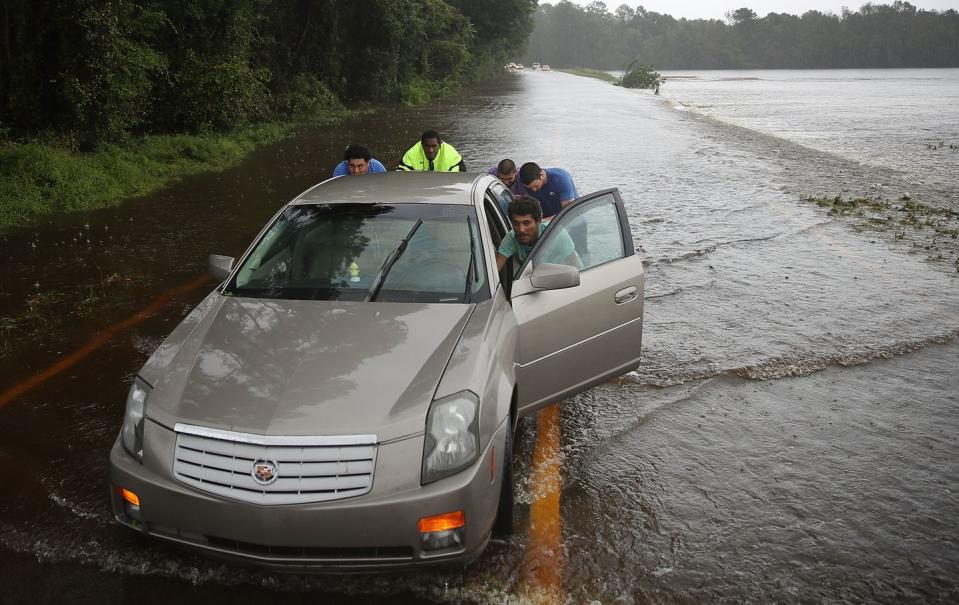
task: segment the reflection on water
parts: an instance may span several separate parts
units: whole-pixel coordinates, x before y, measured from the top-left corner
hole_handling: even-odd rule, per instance
[[[477,171],[506,157],[569,169],[583,193],[616,186],[626,202],[636,244],[647,260],[644,364],[636,373],[563,403],[552,458],[562,461],[558,502],[561,546],[548,571],[557,577],[568,602],[829,601],[952,601],[959,594],[957,517],[959,394],[959,293],[956,276],[883,233],[857,233],[819,208],[798,202],[801,194],[896,195],[907,188],[942,203],[957,196],[953,155],[922,156],[926,136],[955,137],[954,70],[935,70],[936,80],[922,72],[855,79],[842,74],[777,72],[777,79],[670,81],[663,90],[666,99],[556,72],[522,73],[446,105],[393,110],[261,150],[240,170],[194,178],[140,202],[4,237],[0,313],[5,319],[0,361],[4,385],[49,365],[166,288],[193,279],[210,251],[238,256],[262,224],[289,198],[329,174],[346,142],[364,142],[390,166],[426,126],[439,129]],[[155,346],[203,296],[191,293],[111,342],[90,359],[0,410],[0,461],[26,470],[15,489],[0,491],[0,563],[24,577],[46,581],[65,569],[79,586],[106,585],[114,603],[152,590],[186,594],[193,583],[212,602],[252,602],[281,590],[294,601],[314,597],[400,602],[507,602],[525,587],[524,560],[546,544],[533,527],[532,505],[542,506],[543,484],[533,470],[533,453],[550,441],[535,423],[523,423],[515,447],[520,532],[509,541],[494,541],[480,561],[465,569],[368,578],[278,576],[236,568],[152,542],[144,544],[109,520],[106,453],[119,427],[126,384]],[[213,377],[230,371],[230,359],[211,357],[203,368]],[[854,116],[842,108],[848,99],[863,99]],[[169,216],[196,216],[171,226]],[[687,103],[694,111],[675,111],[675,102]]]

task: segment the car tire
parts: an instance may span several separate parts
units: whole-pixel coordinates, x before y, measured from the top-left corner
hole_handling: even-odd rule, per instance
[[[502,457],[503,461],[501,485],[497,513],[492,532],[494,537],[506,537],[513,534],[514,499],[512,461],[512,427],[507,427],[506,436]]]

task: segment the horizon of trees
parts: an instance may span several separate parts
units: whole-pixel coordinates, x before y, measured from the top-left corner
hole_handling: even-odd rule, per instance
[[[315,117],[355,102],[419,102],[465,82],[501,73],[503,62],[521,52],[531,29],[536,0],[298,0],[6,0],[0,4],[0,141],[39,137],[84,149],[142,134],[222,132],[261,122]]]
[[[773,12],[761,18],[751,9],[743,8],[727,13],[725,21],[713,19],[682,19],[622,4],[611,13],[604,2],[594,1],[584,7],[562,0],[556,4],[539,4],[524,63],[537,61],[557,67],[584,67],[607,70],[620,69],[634,61],[660,69],[717,69],[959,67],[959,13],[955,10],[937,11],[919,10],[908,2],[897,0],[891,4],[864,4],[857,12],[844,8],[840,15],[810,10],[800,16]]]

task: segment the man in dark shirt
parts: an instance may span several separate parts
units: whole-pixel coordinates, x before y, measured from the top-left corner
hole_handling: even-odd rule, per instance
[[[514,197],[527,194],[526,187],[520,182],[516,165],[512,160],[507,158],[500,161],[497,166],[488,169],[488,174],[495,176],[510,190]]]

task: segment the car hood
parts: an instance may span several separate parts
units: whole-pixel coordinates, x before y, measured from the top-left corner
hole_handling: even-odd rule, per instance
[[[146,404],[148,418],[172,428],[177,422],[262,435],[376,435],[379,442],[424,432],[427,408],[470,313],[471,305],[290,301],[223,297],[176,347],[162,347],[146,366],[145,379],[153,378],[153,389]]]

